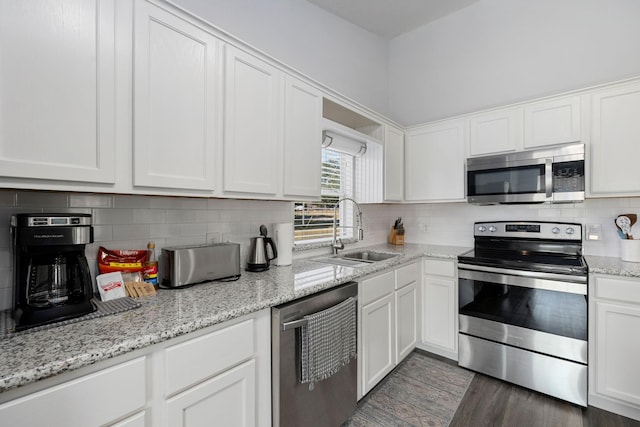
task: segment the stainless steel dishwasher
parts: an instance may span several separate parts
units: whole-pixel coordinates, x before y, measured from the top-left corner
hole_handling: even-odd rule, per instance
[[[357,360],[353,359],[330,378],[317,382],[311,391],[308,384],[301,383],[301,362],[300,358],[301,334],[301,327],[304,321],[303,317],[325,310],[338,304],[351,297],[357,297],[357,282],[350,282],[344,285],[288,303],[272,308],[272,410],[274,427],[330,427],[339,426],[354,413],[357,402]]]

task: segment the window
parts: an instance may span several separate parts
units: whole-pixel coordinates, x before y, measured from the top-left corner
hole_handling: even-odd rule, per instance
[[[312,243],[332,240],[333,228],[334,206],[341,197],[354,197],[354,166],[355,160],[353,156],[328,149],[322,149],[321,190],[321,200],[317,202],[298,202],[294,204],[294,230],[296,243]],[[353,237],[354,213],[353,203],[341,203],[336,213],[339,228],[337,230],[339,238],[348,239]]]

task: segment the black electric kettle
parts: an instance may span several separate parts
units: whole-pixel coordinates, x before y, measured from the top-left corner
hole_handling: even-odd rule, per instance
[[[266,226],[262,225],[260,227],[260,236],[251,238],[251,242],[246,271],[259,272],[268,270],[270,265],[270,261],[277,258],[277,249],[272,239],[267,236],[267,230]],[[271,246],[272,257],[268,257],[268,251],[267,246]]]

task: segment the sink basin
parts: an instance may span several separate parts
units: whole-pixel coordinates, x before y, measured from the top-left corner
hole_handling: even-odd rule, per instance
[[[311,259],[312,261],[335,265],[354,267],[364,267],[373,263],[386,260],[398,256],[398,254],[383,253],[379,252],[361,251],[363,252],[356,252],[340,255],[328,257],[324,257]]]
[[[345,254],[339,256],[340,258],[370,262],[382,261],[398,256],[397,254],[376,252],[366,251],[361,252],[357,252]]]

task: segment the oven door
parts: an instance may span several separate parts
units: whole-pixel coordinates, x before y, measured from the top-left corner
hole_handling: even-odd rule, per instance
[[[506,160],[500,161],[494,158],[494,162],[475,164],[474,160],[482,159],[467,159],[467,199],[469,203],[480,204],[515,203],[540,203],[553,201],[553,158],[512,161]]]
[[[537,272],[532,272],[463,264],[459,264],[458,274],[459,286],[459,315],[460,333],[585,364],[587,363],[587,277]]]

